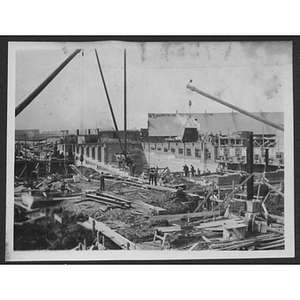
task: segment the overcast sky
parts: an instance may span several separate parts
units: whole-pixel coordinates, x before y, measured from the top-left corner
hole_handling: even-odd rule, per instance
[[[161,43],[100,42],[96,43],[21,43],[13,45],[18,49],[12,57],[15,61],[15,80],[10,81],[15,87],[15,102],[17,106],[32,91],[63,61],[77,48],[84,49],[83,53],[78,54],[36,98],[33,102],[16,117],[16,129],[66,130],[95,128],[106,129],[114,127],[96,60],[94,49],[97,49],[112,104],[120,131],[124,128],[123,116],[124,100],[124,48],[127,53],[127,87],[128,121],[127,128],[147,128],[147,113],[163,113],[188,112],[188,100],[192,101],[191,112],[230,112],[230,109],[187,89],[186,86],[192,78],[192,85],[225,101],[251,112],[265,112],[284,111],[284,101],[292,101],[292,43],[286,42],[223,42]]]

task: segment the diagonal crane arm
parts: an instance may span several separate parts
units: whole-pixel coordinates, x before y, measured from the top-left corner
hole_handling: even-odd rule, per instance
[[[99,69],[101,77],[105,91],[109,106],[111,113],[115,128],[116,132],[119,142],[121,150],[121,152],[124,152],[123,147],[119,133],[118,127],[117,124],[114,113],[110,99],[106,85],[104,77],[101,66],[97,51],[95,48],[95,52]]]
[[[34,100],[45,88],[58,74],[81,50],[82,49],[77,49],[48,76],[43,82],[28,95],[26,99],[25,99],[16,107],[15,112],[15,116],[17,116]]]
[[[281,131],[284,131],[284,127],[281,126],[270,121],[264,119],[240,108],[222,100],[216,97],[202,91],[195,87],[188,84],[187,87],[189,89],[194,92],[195,92],[203,96],[219,103],[226,106],[243,114],[258,121],[275,128]]]

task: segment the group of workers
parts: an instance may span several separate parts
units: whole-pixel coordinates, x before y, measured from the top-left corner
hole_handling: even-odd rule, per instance
[[[197,175],[196,173],[195,169],[193,165],[190,166],[190,170],[189,167],[185,164],[183,167],[184,176],[187,177],[191,177],[203,175],[207,175],[211,174],[211,172],[208,168],[205,172],[205,169],[202,174],[201,171],[198,167],[197,170]]]
[[[150,184],[154,185],[153,184],[157,185],[158,170],[158,166],[154,167],[156,168],[152,167],[149,170],[149,186]]]
[[[189,173],[193,178],[195,175],[195,169],[193,165],[190,166],[190,171],[189,168],[186,164],[183,166],[183,172],[184,170],[185,177],[189,177]]]

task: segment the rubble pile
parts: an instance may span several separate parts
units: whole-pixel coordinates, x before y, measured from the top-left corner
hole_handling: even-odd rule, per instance
[[[36,182],[19,184],[15,189],[15,250],[56,250],[61,249],[72,250],[162,250],[205,251],[284,249],[284,210],[283,185],[273,185],[267,188],[261,178],[256,178],[256,197],[251,201],[245,199],[245,187],[241,185],[232,186],[231,179],[222,179],[223,185],[226,180],[231,184],[221,187],[220,180],[215,174],[192,178],[183,178],[177,174],[168,174],[164,183],[160,180],[157,185],[149,183],[147,178],[115,175],[103,170],[105,181],[105,191],[100,190],[100,173],[91,168],[79,167],[76,171],[78,178],[63,179],[54,174]]]

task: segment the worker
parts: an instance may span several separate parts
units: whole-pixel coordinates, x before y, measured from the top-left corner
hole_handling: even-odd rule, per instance
[[[157,165],[154,171],[154,182],[157,187],[157,183],[158,171],[158,167]]]
[[[105,190],[105,183],[104,174],[105,173],[101,172],[100,179],[100,190],[103,191]]]
[[[188,177],[189,171],[189,169],[187,165],[185,165],[185,177]]]
[[[150,168],[149,177],[149,185],[152,184],[153,186],[154,176],[154,168]]]
[[[133,178],[135,175],[135,164],[133,163],[131,167],[132,173]]]
[[[194,167],[195,166],[191,165],[191,173],[192,177],[194,177],[195,171]]]

